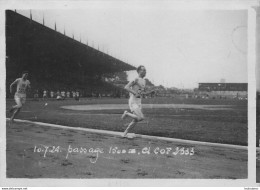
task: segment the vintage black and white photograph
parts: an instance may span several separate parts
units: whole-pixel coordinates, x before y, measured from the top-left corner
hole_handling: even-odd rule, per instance
[[[159,4],[153,1],[147,4],[129,2],[125,4],[116,1],[104,6],[100,0],[100,5],[69,9],[5,9],[5,27],[6,55],[5,59],[6,77],[6,179],[32,179],[175,179],[248,179],[248,13],[247,9],[235,10],[216,10],[212,9],[184,10],[174,9],[170,3]]]

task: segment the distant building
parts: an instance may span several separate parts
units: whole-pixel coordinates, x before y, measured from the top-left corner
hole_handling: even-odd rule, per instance
[[[229,97],[230,98],[236,98],[234,97],[241,98],[246,98],[247,96],[248,84],[246,83],[199,83],[198,92],[198,94],[203,95],[205,95],[209,97],[222,98],[222,97],[225,98]]]

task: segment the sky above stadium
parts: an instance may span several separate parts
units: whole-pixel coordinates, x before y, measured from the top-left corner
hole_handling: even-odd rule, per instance
[[[144,65],[147,69],[147,78],[157,85],[161,84],[167,87],[188,88],[196,88],[199,82],[220,82],[221,78],[228,82],[247,82],[247,12],[241,10],[237,11],[223,10],[219,11],[213,10],[201,11],[203,10],[173,10],[163,7],[155,7],[151,6],[147,8],[139,6],[128,6],[118,5],[102,6],[98,6],[81,9],[65,10],[32,10],[33,20],[42,23],[43,15],[45,19],[45,25],[53,29],[56,21],[57,30],[62,33],[66,30],[66,35],[72,37],[73,33],[75,39],[94,47],[119,59],[135,66]],[[17,12],[28,17],[29,17],[29,10],[17,10]],[[136,77],[136,72],[129,72],[129,79]]]

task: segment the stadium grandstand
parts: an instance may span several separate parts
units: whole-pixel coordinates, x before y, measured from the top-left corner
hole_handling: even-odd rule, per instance
[[[199,95],[206,95],[207,97],[220,98],[247,98],[247,94],[248,84],[246,83],[199,83],[198,91]]]
[[[56,91],[57,90],[79,90],[82,96],[89,96],[95,94],[109,94],[120,91],[122,92],[123,89],[104,80],[104,76],[110,74],[128,71],[136,69],[135,67],[78,41],[73,38],[67,36],[63,33],[56,31],[56,24],[54,29],[49,28],[44,25],[44,19],[42,24],[19,14],[15,11],[7,10],[6,13],[6,79],[7,97],[10,97],[9,90],[9,84],[15,79],[20,76],[23,70],[29,70],[29,79],[32,84],[32,92],[36,87],[40,87],[39,92],[45,89]],[[30,93],[29,97],[33,95]]]

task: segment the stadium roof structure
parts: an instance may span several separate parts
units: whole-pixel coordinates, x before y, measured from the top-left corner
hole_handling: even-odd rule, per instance
[[[39,71],[39,74],[43,72],[46,74],[41,76],[44,77],[52,74],[53,73],[63,73],[78,73],[80,77],[81,75],[93,76],[108,73],[127,71],[136,69],[135,67],[87,45],[56,31],[56,24],[54,29],[49,28],[31,19],[14,12],[16,11],[6,10],[6,54],[7,62],[6,67],[7,71],[14,70],[21,72],[25,68],[30,71]]]

